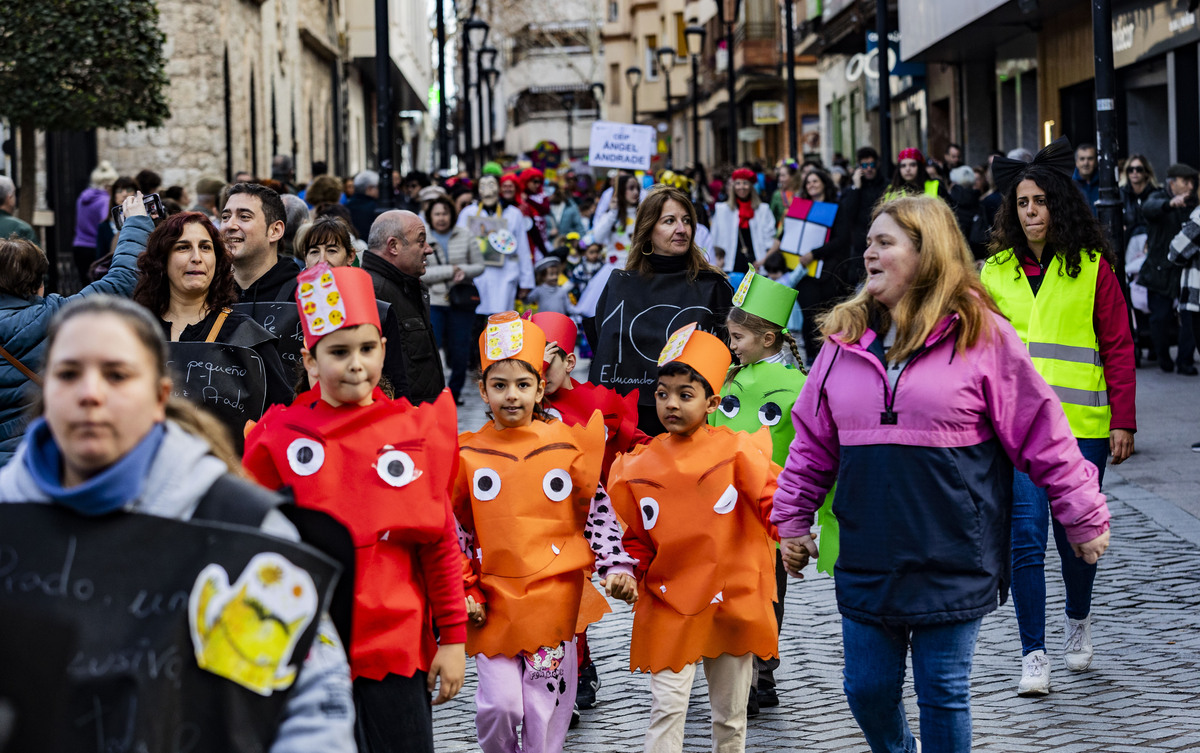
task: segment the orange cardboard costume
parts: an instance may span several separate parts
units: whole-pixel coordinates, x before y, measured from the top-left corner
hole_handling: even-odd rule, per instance
[[[630,655],[630,669],[653,672],[669,669],[676,672],[704,657],[752,653],[763,658],[777,657],[778,643],[772,606],[775,596],[774,540],[779,536],[769,521],[778,468],[771,461],[772,448],[768,432],[750,434],[704,425],[689,437],[663,434],[617,459],[610,474],[609,497],[627,527],[624,539],[626,551],[638,559],[639,599],[636,605]]]
[[[587,578],[595,556],[584,535],[590,504],[598,483],[604,444],[604,426],[597,412],[585,426],[572,427],[558,421],[534,421],[530,426],[497,430],[492,424],[460,435],[460,462],[453,497],[454,511],[462,528],[475,539],[467,592],[488,605],[485,625],[468,624],[467,653],[512,657],[571,640],[579,628],[596,621],[609,609]]]

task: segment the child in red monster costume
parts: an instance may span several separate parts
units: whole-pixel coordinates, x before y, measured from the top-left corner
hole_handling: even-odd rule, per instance
[[[331,269],[323,263],[300,274],[296,296],[305,333],[304,364],[314,388],[299,395],[291,406],[273,406],[247,437],[244,466],[253,478],[270,489],[291,486],[298,505],[327,512],[348,529],[355,548],[353,627],[348,642],[359,727],[359,744],[362,751],[434,751],[429,693],[440,676],[440,692],[434,704],[446,702],[460,690],[465,672],[466,613],[461,560],[449,495],[457,464],[456,417],[452,396],[445,390],[435,403],[414,407],[405,400],[389,400],[378,387],[384,350],[371,278],[365,271],[350,267]]]

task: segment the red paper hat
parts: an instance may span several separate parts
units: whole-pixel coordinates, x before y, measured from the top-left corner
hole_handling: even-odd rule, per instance
[[[371,276],[364,270],[352,267],[331,268],[327,263],[321,263],[298,274],[295,295],[303,328],[306,348],[310,350],[323,337],[344,327],[371,324],[381,331],[377,305]]]
[[[919,149],[913,148],[908,148],[901,151],[898,156],[898,162],[907,159],[911,159],[917,161],[925,161],[922,153]]]
[[[544,332],[547,343],[554,342],[564,351],[568,354],[573,354],[577,336],[577,328],[575,324],[568,316],[555,312],[541,312],[533,315],[530,320]]]
[[[519,187],[521,186],[521,182],[516,174],[510,173],[506,173],[499,178],[499,183],[511,182],[515,184]]]
[[[739,168],[732,173],[731,180],[747,180],[753,182],[757,181],[757,176],[754,171],[747,168]]]
[[[531,167],[525,169],[519,173],[517,177],[521,190],[524,191],[529,181],[535,178],[542,179],[544,180],[544,173],[536,168]]]
[[[513,310],[489,316],[487,325],[479,340],[481,363],[481,372],[486,370],[497,361],[513,358],[527,362],[535,368],[539,374],[543,373],[544,356],[546,343],[546,337],[542,330],[533,322],[523,319]]]

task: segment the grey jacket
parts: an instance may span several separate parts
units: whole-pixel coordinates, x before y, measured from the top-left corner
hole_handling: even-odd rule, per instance
[[[447,295],[455,266],[462,270],[465,276],[464,281],[468,281],[482,274],[484,268],[477,248],[471,248],[475,241],[466,228],[456,225],[450,231],[448,248],[442,249],[437,241],[431,240],[430,244],[434,247],[437,263],[428,267],[426,273],[422,278],[429,287],[430,301],[431,306],[448,306]],[[431,239],[433,234],[427,234]]]
[[[318,637],[304,662],[287,702],[286,713],[280,725],[270,753],[307,753],[314,751],[333,753],[355,753],[356,747],[353,736],[354,716],[349,667],[345,651],[329,618],[325,615],[321,622]],[[125,507],[126,511],[182,520],[189,520],[209,487],[228,470],[224,463],[211,454],[207,443],[168,421],[166,434],[146,476],[141,497],[130,501]],[[23,441],[11,463],[0,469],[0,503],[27,502],[51,502],[24,467],[23,458],[28,446]],[[262,522],[261,531],[286,540],[299,541],[298,532],[281,512],[273,509]]]

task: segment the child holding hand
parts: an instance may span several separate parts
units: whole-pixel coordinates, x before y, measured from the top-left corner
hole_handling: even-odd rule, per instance
[[[473,616],[467,630],[467,652],[475,656],[478,679],[476,726],[480,748],[487,753],[548,753],[563,748],[576,694],[575,634],[610,610],[605,600],[590,583],[589,570],[595,565],[609,594],[633,604],[637,597],[632,560],[621,547],[619,525],[609,506],[594,503],[604,446],[604,428],[598,413],[585,426],[570,426],[545,416],[539,407],[545,388],[542,372],[546,341],[541,329],[511,312],[491,316],[480,340],[482,376],[479,395],[490,408],[491,423],[460,435],[460,462],[453,503],[470,563],[466,589]],[[597,550],[588,541],[605,541]],[[517,728],[523,731],[518,749]]]
[[[661,353],[655,394],[657,413],[667,432],[615,460],[608,489],[615,509],[628,526],[624,539],[627,550],[638,559],[639,599],[635,610],[630,655],[632,670],[650,672],[652,703],[644,750],[657,753],[682,751],[686,713],[697,662],[704,661],[713,724],[713,750],[732,753],[745,750],[746,702],[752,681],[753,657],[776,658],[778,640],[772,604],[775,592],[774,543],[779,538],[769,519],[778,466],[772,463],[770,439],[765,431],[751,435],[706,423],[721,401],[714,388],[722,383],[731,360],[724,342],[691,324],[674,332]]]

